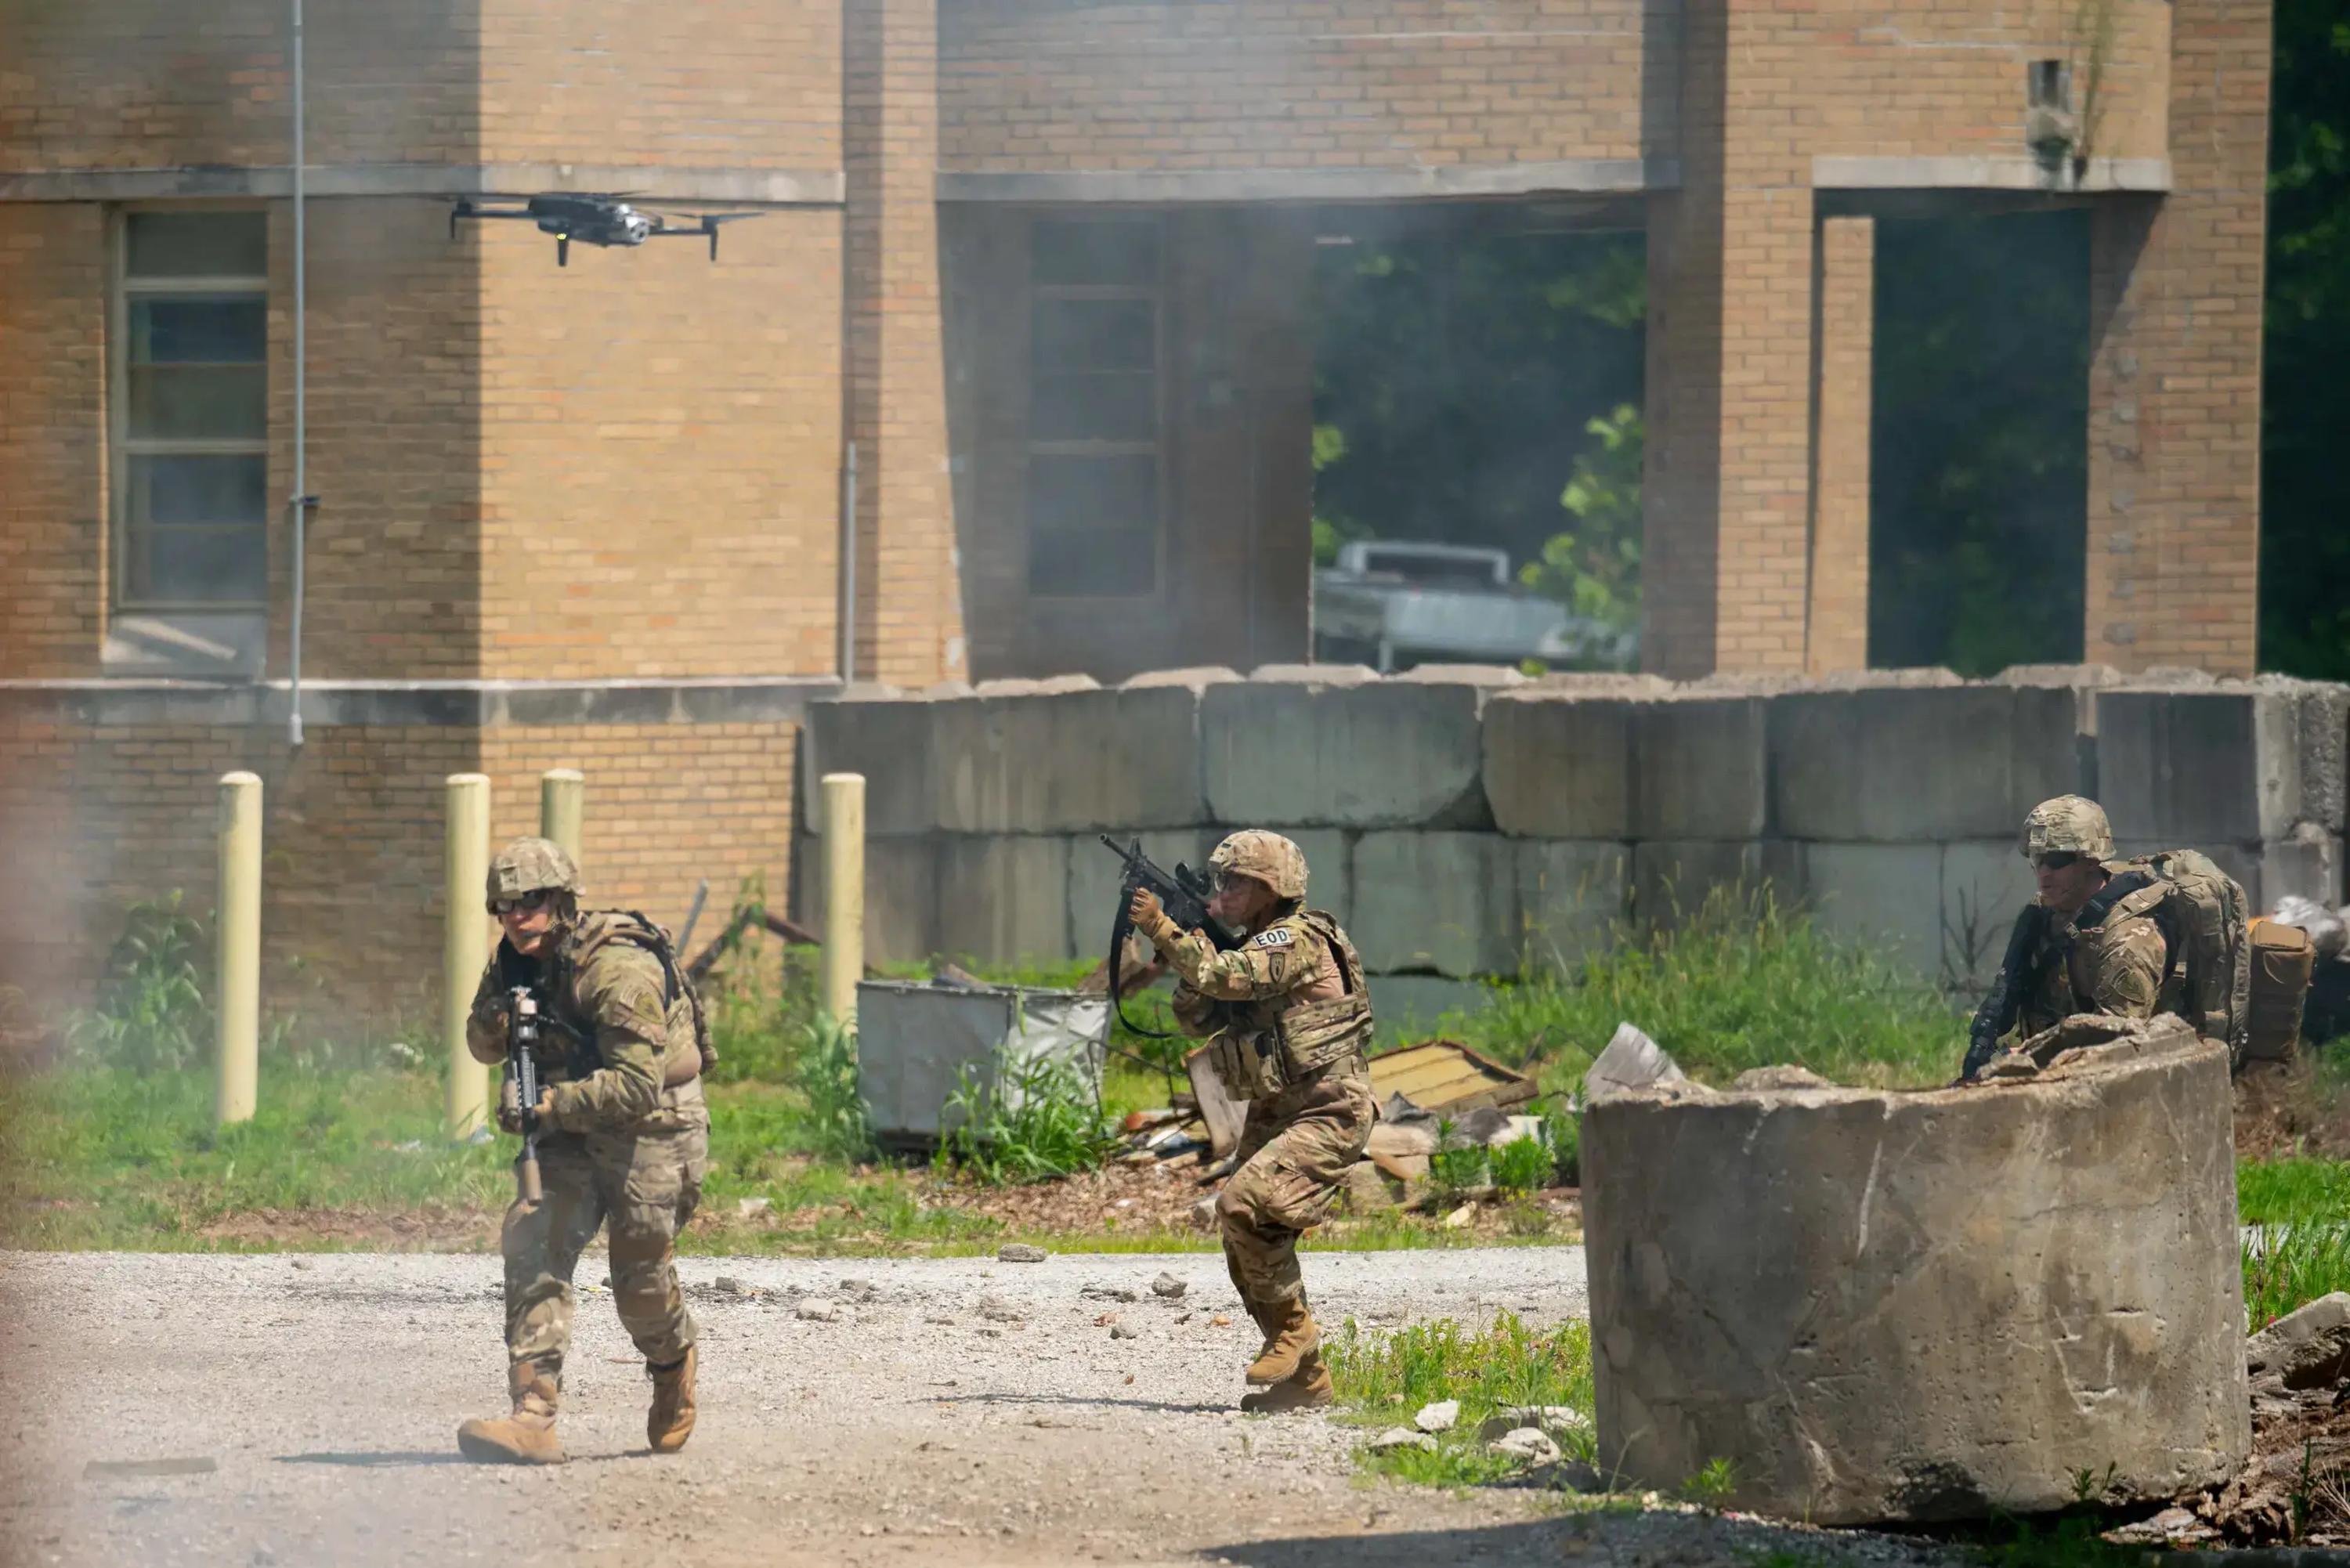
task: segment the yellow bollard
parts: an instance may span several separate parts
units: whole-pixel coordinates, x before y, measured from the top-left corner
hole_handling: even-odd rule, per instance
[[[256,774],[243,771],[225,774],[220,780],[216,826],[218,884],[217,934],[216,1122],[221,1125],[250,1120],[256,1109],[263,782]]]
[[[826,1011],[842,1025],[853,1025],[856,1009],[856,988],[863,974],[865,784],[862,774],[834,773],[822,777],[825,909],[823,926],[823,1001]]]
[[[466,1045],[465,1026],[475,988],[490,949],[492,935],[484,898],[490,855],[490,780],[480,774],[457,774],[447,776],[444,864],[444,971],[442,1002],[443,1039],[448,1061],[445,1126],[451,1138],[470,1138],[486,1124],[488,1069],[473,1058]]]
[[[545,771],[541,779],[540,836],[559,845],[577,865],[580,863],[584,816],[584,774],[575,769],[559,768]]]

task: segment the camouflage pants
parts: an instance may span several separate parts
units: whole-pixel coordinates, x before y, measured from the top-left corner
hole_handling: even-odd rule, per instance
[[[1298,1297],[1304,1288],[1295,1250],[1299,1235],[1326,1217],[1344,1174],[1361,1156],[1378,1115],[1367,1070],[1358,1056],[1342,1062],[1269,1098],[1251,1100],[1238,1150],[1241,1162],[1216,1203],[1228,1271],[1245,1304],[1266,1305]]]
[[[696,1207],[707,1165],[707,1116],[697,1105],[683,1127],[645,1133],[548,1133],[538,1143],[544,1199],[533,1209],[517,1203],[508,1210],[502,1233],[507,1344],[511,1362],[536,1362],[557,1385],[571,1331],[574,1299],[571,1281],[579,1255],[599,1229],[608,1222],[611,1284],[620,1321],[649,1364],[668,1365],[682,1357],[697,1333],[684,1304],[673,1262],[673,1240]]]

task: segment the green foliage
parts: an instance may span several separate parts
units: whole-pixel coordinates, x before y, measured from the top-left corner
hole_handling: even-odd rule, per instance
[[[126,911],[124,928],[109,951],[93,1007],[68,1019],[66,1037],[76,1058],[91,1064],[149,1073],[172,1073],[212,1058],[215,1022],[206,986],[213,957],[210,927],[182,909],[182,894],[176,889],[162,898],[132,903]]]
[[[1491,1150],[1490,1162],[1493,1184],[1504,1194],[1525,1193],[1550,1184],[1557,1166],[1554,1147],[1543,1137],[1525,1137],[1513,1140]]]
[[[1679,1490],[1684,1501],[1705,1507],[1720,1508],[1734,1493],[1738,1481],[1736,1468],[1728,1458],[1717,1457],[1683,1482]]]
[[[1588,1415],[1593,1403],[1588,1326],[1577,1321],[1537,1331],[1505,1311],[1481,1327],[1467,1327],[1452,1318],[1415,1324],[1392,1332],[1364,1334],[1350,1318],[1336,1335],[1326,1336],[1324,1347],[1337,1399],[1354,1419],[1383,1426],[1407,1420],[1427,1402],[1460,1400],[1460,1418],[1452,1430],[1440,1436],[1436,1449],[1404,1449],[1357,1456],[1364,1469],[1421,1484],[1456,1486],[1488,1484],[1513,1473],[1520,1462],[1488,1449],[1477,1436],[1481,1424],[1504,1406],[1567,1406]]]
[[[1584,430],[1598,442],[1577,455],[1573,472],[1559,498],[1576,525],[1546,540],[1539,558],[1519,568],[1523,584],[1567,606],[1575,614],[1625,634],[1638,628],[1640,610],[1639,570],[1642,538],[1641,480],[1644,462],[1645,425],[1638,408],[1621,403],[1606,415],[1588,420]],[[1596,665],[1622,662],[1611,658],[1594,658],[1581,662]]]
[[[2239,1160],[2237,1181],[2239,1207],[2245,1224],[2270,1224],[2332,1219],[2350,1215],[2350,1164],[2330,1159],[2296,1158],[2269,1161]]]
[[[1927,1086],[1950,1081],[1964,1049],[1963,1020],[1951,1002],[1917,977],[1873,952],[1831,940],[1806,913],[1783,908],[1766,887],[1714,888],[1696,909],[1655,929],[1618,927],[1612,940],[1562,975],[1545,965],[1513,983],[1495,985],[1486,1007],[1440,1020],[1440,1031],[1506,1063],[1538,1062],[1546,1090],[1571,1090],[1621,1022],[1632,1022],[1663,1044],[1690,1075],[1719,1085],[1750,1067],[1792,1062],[1840,1083],[1890,1087]]]
[[[957,1168],[993,1186],[1029,1183],[1098,1168],[1115,1146],[1091,1085],[1075,1064],[1049,1056],[1019,1063],[1002,1062],[991,1082],[965,1065],[941,1117],[947,1131],[940,1148],[941,1164]]]
[[[2274,7],[2262,401],[2260,655],[2262,667],[2317,679],[2350,680],[2350,530],[2342,526],[2341,384],[2350,363],[2350,23],[2338,0],[2278,0]]]
[[[1430,1183],[1440,1199],[1450,1202],[1490,1182],[1488,1150],[1483,1145],[1470,1145],[1460,1147],[1440,1147],[1430,1157]],[[1450,1137],[1451,1123],[1440,1123],[1442,1135]]]
[[[1545,1330],[1531,1327],[1512,1313],[1503,1312],[1482,1326],[1470,1326],[1450,1318],[1416,1323],[1390,1332],[1363,1332],[1351,1318],[1323,1344],[1337,1400],[1357,1414],[1384,1422],[1408,1418],[1424,1404],[1450,1398],[1461,1401],[1460,1428],[1471,1430],[1503,1406],[1568,1406],[1588,1413],[1593,1401],[1588,1324],[1574,1320]]]
[[[1317,251],[1315,518],[1317,557],[1326,561],[1347,537],[1433,540],[1503,548],[1516,563],[1537,559],[1560,525],[1559,495],[1574,476],[1586,421],[1641,400],[1646,260],[1642,238],[1623,233],[1513,233],[1462,209],[1350,214],[1357,244]]]
[[[2303,1221],[2267,1228],[2258,1244],[2247,1240],[2241,1248],[2244,1298],[2251,1324],[2255,1331],[2313,1300],[2336,1291],[2350,1291],[2350,1221]]]
[[[868,1111],[860,1091],[855,1032],[826,1015],[820,1015],[802,1027],[790,1079],[804,1099],[801,1147],[825,1158],[854,1162],[869,1159],[876,1149]]]
[[[2103,1521],[2091,1517],[2068,1517],[2047,1521],[2012,1521],[1992,1527],[1973,1549],[1985,1568],[2142,1568],[2148,1555],[2143,1547],[2124,1547],[2102,1540]]]

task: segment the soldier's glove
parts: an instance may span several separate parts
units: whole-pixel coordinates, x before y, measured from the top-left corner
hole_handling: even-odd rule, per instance
[[[510,1082],[501,1093],[497,1115],[498,1123],[502,1129],[512,1134],[544,1131],[551,1127],[554,1097],[552,1088],[542,1090],[527,1126],[517,1106],[517,1097]]]
[[[1155,894],[1146,888],[1138,888],[1130,898],[1128,911],[1130,923],[1150,941],[1163,957],[1180,939],[1181,932],[1173,920],[1168,917]]]

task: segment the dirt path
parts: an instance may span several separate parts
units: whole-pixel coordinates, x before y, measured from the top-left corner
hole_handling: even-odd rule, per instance
[[[531,1471],[465,1465],[453,1451],[454,1425],[503,1397],[494,1257],[345,1254],[300,1258],[11,1253],[0,1262],[0,1367],[8,1396],[0,1459],[0,1554],[38,1564],[555,1563],[973,1564],[1232,1563],[1304,1568],[1434,1563],[1748,1562],[1759,1536],[1732,1551],[1723,1521],[1673,1516],[1560,1520],[1531,1493],[1490,1491],[1467,1499],[1355,1479],[1349,1433],[1317,1417],[1247,1418],[1232,1410],[1253,1335],[1214,1258],[1079,1255],[1028,1265],[971,1261],[687,1260],[684,1273],[704,1335],[701,1425],[684,1454],[656,1460],[642,1445],[646,1382],[603,1292],[583,1293],[562,1428],[573,1463]],[[1507,1307],[1545,1323],[1585,1311],[1582,1254],[1574,1248],[1317,1255],[1310,1270],[1326,1312],[1376,1324]],[[1161,1268],[1188,1284],[1180,1302],[1150,1293]],[[1908,1561],[1889,1542],[1852,1542],[1870,1561]],[[1139,1332],[1114,1339],[1105,1312]]]

